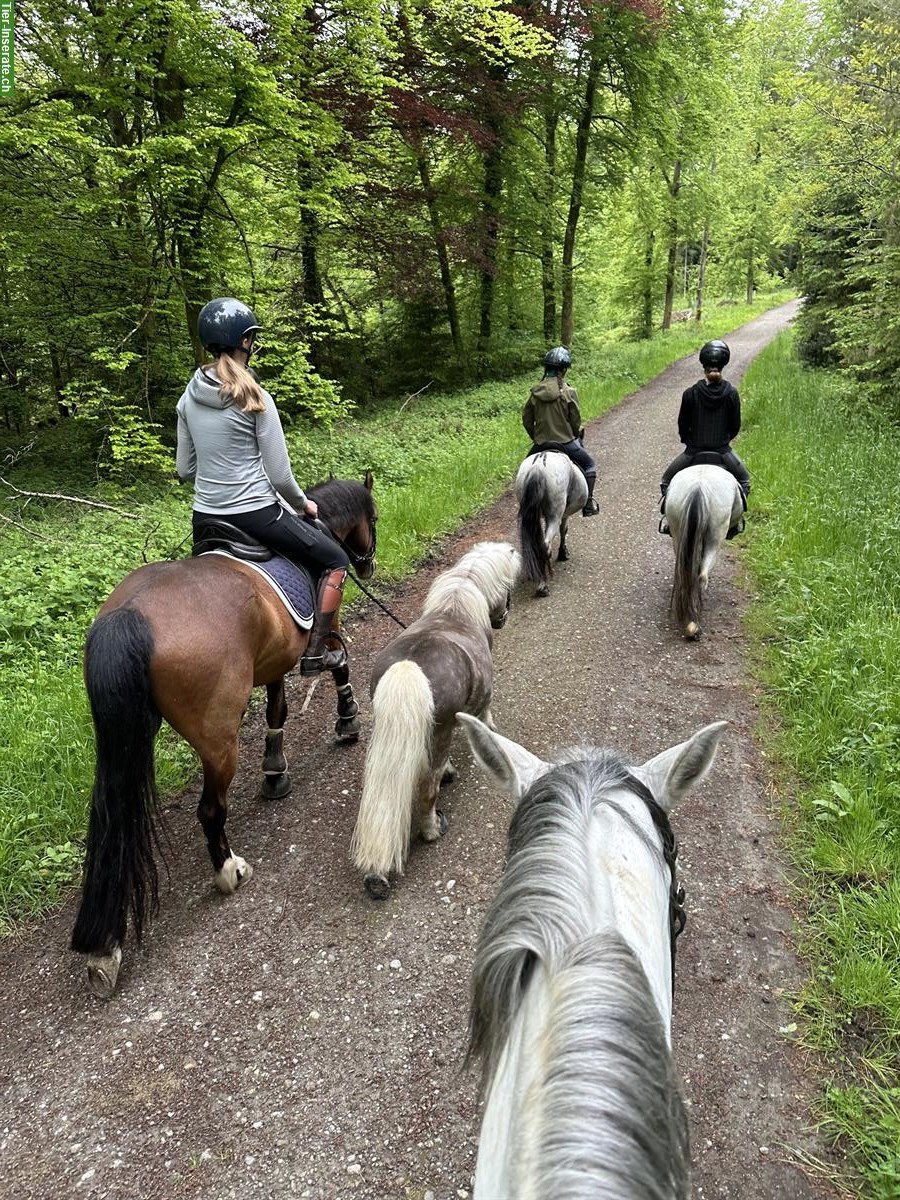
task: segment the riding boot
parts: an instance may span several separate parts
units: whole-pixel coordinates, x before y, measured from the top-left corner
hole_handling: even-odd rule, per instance
[[[668,522],[665,513],[665,499],[669,484],[662,482],[660,483],[661,497],[659,508],[660,513],[659,530],[660,534],[671,536]]]
[[[326,644],[329,638],[340,637],[332,631],[333,618],[342,600],[343,588],[347,573],[345,569],[339,568],[322,577],[319,583],[315,617],[306,651],[300,662],[300,674],[305,677],[325,671],[334,671],[346,665],[348,660],[343,644],[337,649],[328,648]]]
[[[599,506],[597,502],[593,497],[593,493],[596,481],[596,474],[592,474],[584,473],[588,488],[588,493],[587,500],[582,510],[582,517],[587,517],[599,514]]]

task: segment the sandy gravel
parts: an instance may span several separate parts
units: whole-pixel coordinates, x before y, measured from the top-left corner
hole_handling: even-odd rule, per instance
[[[293,679],[287,743],[295,781],[292,797],[271,806],[254,799],[262,750],[261,712],[250,720],[229,823],[232,844],[256,869],[251,883],[227,901],[215,893],[191,789],[169,812],[177,852],[161,914],[140,951],[128,950],[116,998],[103,1006],[83,988],[82,963],[66,950],[75,899],[19,939],[0,945],[0,1198],[114,1197],[118,1200],[295,1196],[333,1200],[454,1200],[469,1195],[478,1131],[476,1081],[460,1069],[475,934],[501,871],[509,810],[459,750],[460,781],[445,793],[451,830],[436,847],[416,846],[406,876],[385,905],[369,902],[347,859],[365,748],[332,746],[333,698],[324,682],[301,718],[306,683]],[[500,729],[542,753],[583,738],[646,758],[716,718],[734,722],[709,780],[675,812],[689,917],[678,955],[675,1040],[693,1122],[696,1197],[805,1200],[834,1194],[798,1164],[798,1155],[827,1156],[808,1128],[813,1083],[782,1029],[793,1019],[782,993],[800,981],[763,751],[752,736],[758,717],[745,659],[742,620],[747,598],[735,579],[741,541],[732,542],[712,581],[702,642],[685,645],[667,620],[672,546],[655,532],[658,473],[678,448],[674,424],[681,390],[698,375],[694,360],[682,360],[589,429],[588,445],[599,461],[601,516],[572,524],[569,563],[559,566],[549,601],[521,592],[498,642],[494,714]],[[477,539],[512,536],[515,509],[508,496],[463,530],[394,597],[398,612],[412,619],[431,578]],[[353,673],[366,719],[368,659],[395,628],[375,609],[351,623]],[[729,377],[736,381],[754,356],[794,315],[789,304],[734,332]]]

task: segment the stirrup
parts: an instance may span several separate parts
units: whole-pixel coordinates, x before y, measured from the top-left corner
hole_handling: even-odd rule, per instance
[[[339,649],[325,648],[321,654],[311,655],[306,654],[301,658],[299,666],[301,676],[311,676],[340,669],[348,664],[348,655],[346,646],[339,633],[331,632],[327,636],[337,640],[340,644]]]
[[[726,540],[730,540],[745,531],[746,523],[745,519],[742,515],[738,523],[729,529],[726,534]]]
[[[582,510],[582,516],[587,517],[599,514],[600,509],[597,500],[591,497],[588,500]]]

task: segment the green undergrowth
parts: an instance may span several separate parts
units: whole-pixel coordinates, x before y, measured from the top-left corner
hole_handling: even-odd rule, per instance
[[[81,496],[116,506],[140,519],[66,503],[36,501],[0,510],[28,530],[0,522],[0,929],[9,929],[54,901],[79,864],[91,783],[93,740],[80,672],[82,640],[95,612],[118,581],[142,562],[182,555],[190,527],[190,489],[135,479],[132,485],[104,486]],[[436,540],[503,493],[528,446],[519,413],[537,374],[448,394],[424,394],[360,413],[331,431],[295,422],[286,429],[296,475],[302,484],[329,475],[360,478],[371,468],[380,515],[378,538],[378,579],[382,584],[408,573]],[[683,325],[643,343],[601,339],[576,349],[572,379],[579,391],[584,419],[593,419],[709,337],[720,335],[790,296],[784,293],[762,297],[753,306],[713,307],[703,326]],[[173,790],[188,781],[196,762],[185,745],[172,736],[159,739],[157,757],[162,788]],[[54,453],[37,446],[35,476],[30,479],[27,456],[12,478],[19,489],[49,491],[47,471],[69,451],[58,429]],[[71,449],[84,452],[75,437]]]
[[[900,1198],[900,622],[900,480],[897,429],[859,406],[859,389],[838,375],[804,369],[795,359],[791,334],[783,336],[756,361],[743,385],[746,421],[740,447],[753,471],[753,532],[744,557],[759,590],[751,618],[777,753],[782,761],[787,825],[806,909],[802,947],[812,975],[799,1000],[807,1040],[824,1053],[831,1070],[821,1105],[825,1127],[849,1147],[861,1196],[885,1200]]]

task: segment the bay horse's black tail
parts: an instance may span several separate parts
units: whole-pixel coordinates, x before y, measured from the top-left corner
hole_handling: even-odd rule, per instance
[[[680,538],[677,544],[673,592],[673,603],[675,619],[682,626],[699,619],[702,602],[700,574],[704,545],[704,532],[708,525],[708,508],[702,491],[699,487],[694,490],[689,499]]]
[[[71,941],[72,950],[93,955],[107,955],[124,937],[129,908],[136,937],[139,941],[146,918],[158,907],[158,876],[153,852],[158,840],[154,822],[157,806],[153,744],[162,721],[151,694],[149,667],[154,642],[147,619],[134,609],[120,608],[98,617],[88,634],[85,653],[85,680],[95,728],[96,764],[88,833],[82,898]]]
[[[519,505],[518,524],[524,577],[537,583],[552,574],[551,560],[547,548],[541,518],[548,516],[544,511],[546,499],[546,478],[539,472],[532,472],[527,479]]]

